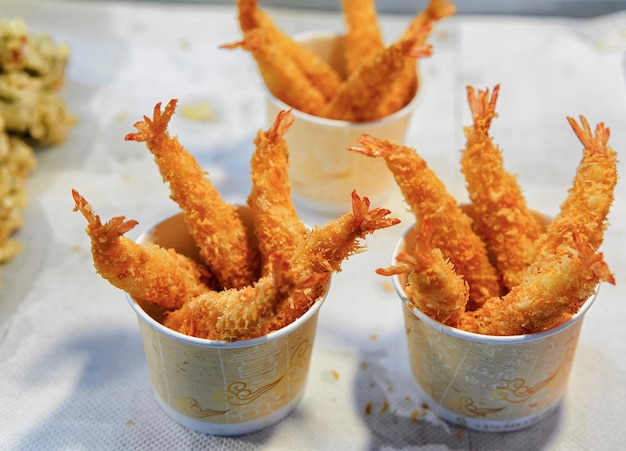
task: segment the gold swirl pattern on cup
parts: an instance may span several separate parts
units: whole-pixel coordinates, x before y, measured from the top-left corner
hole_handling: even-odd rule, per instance
[[[252,403],[261,396],[276,387],[283,379],[285,375],[284,374],[276,380],[255,390],[251,390],[246,382],[241,381],[237,381],[230,383],[227,389],[217,391],[213,393],[213,399],[217,402],[238,406],[243,406]]]
[[[228,410],[221,410],[205,409],[201,408],[198,401],[190,397],[185,398],[177,400],[176,403],[178,409],[197,419],[202,419],[215,416],[222,415],[228,412]]]
[[[486,417],[491,414],[500,412],[506,407],[481,407],[477,406],[472,398],[468,397],[460,397],[459,400],[459,410],[464,414],[471,417]]]
[[[559,372],[558,370],[546,379],[537,383],[533,386],[528,386],[526,381],[522,378],[517,378],[510,381],[506,386],[493,390],[491,397],[497,401],[502,401],[512,403],[519,403],[527,400],[542,389],[549,385],[551,381],[555,379]]]

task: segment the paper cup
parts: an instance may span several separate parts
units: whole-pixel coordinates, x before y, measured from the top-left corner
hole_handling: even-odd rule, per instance
[[[315,336],[318,313],[323,299],[318,300],[303,316],[286,327],[259,338],[230,342],[194,338],[174,331],[161,324],[162,310],[140,305],[130,297],[129,302],[137,315],[153,390],[159,405],[172,419],[193,430],[214,435],[237,435],[253,432],[278,422],[295,408],[303,395]],[[171,247],[191,257],[197,255],[197,250],[188,232],[181,214],[160,223],[139,238],[138,242],[151,241],[165,247]]]
[[[356,145],[355,139],[364,133],[401,143],[404,142],[410,120],[414,111],[421,88],[418,88],[412,101],[400,110],[380,120],[360,123],[321,118],[293,109],[295,121],[285,136],[290,150],[290,176],[292,187],[292,193],[295,203],[311,210],[327,213],[339,213],[351,208],[351,192],[355,189],[362,195],[366,195],[375,203],[379,203],[387,197],[393,185],[394,180],[383,159],[366,157],[346,150],[350,146]],[[316,33],[299,34],[295,39],[327,61],[340,73],[344,72],[343,65],[343,38],[333,33]],[[267,108],[268,122],[272,123],[278,113],[291,107],[268,93],[267,98]]]
[[[422,397],[432,411],[447,421],[471,429],[485,431],[513,431],[533,425],[554,411],[558,406],[566,389],[584,316],[596,296],[590,298],[576,315],[562,325],[541,333],[511,336],[487,336],[463,331],[438,322],[411,305],[404,291],[406,276],[393,276],[393,285],[402,302],[411,369]],[[394,257],[412,243],[414,236],[411,228],[394,249]]]

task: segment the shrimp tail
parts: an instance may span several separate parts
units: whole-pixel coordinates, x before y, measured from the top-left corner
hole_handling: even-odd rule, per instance
[[[72,194],[75,204],[73,211],[80,211],[87,221],[90,234],[94,235],[102,243],[110,243],[134,228],[139,223],[135,220],[125,220],[124,216],[114,217],[106,223],[102,224],[100,217],[94,213],[87,200],[74,189],[72,189]]]
[[[372,157],[380,157],[386,159],[392,155],[395,146],[389,141],[379,139],[371,135],[364,133],[357,138],[356,141],[361,146],[349,146],[347,150],[367,156]]]
[[[412,269],[409,265],[404,263],[394,265],[384,268],[378,268],[375,270],[376,274],[383,276],[390,276],[410,273]],[[404,260],[409,258],[408,254],[404,253],[400,253],[396,256],[398,260]]]
[[[470,86],[467,87],[468,99],[469,104],[473,117],[475,127],[485,130],[489,129],[492,119],[497,117],[496,106],[500,86],[498,83],[489,97],[489,89],[476,91],[474,87]]]
[[[574,132],[585,148],[594,153],[605,153],[610,135],[610,128],[605,127],[604,123],[598,123],[596,126],[596,130],[595,137],[588,122],[585,117],[581,115],[580,119],[582,126],[577,123],[573,117],[567,117],[567,119]]]
[[[614,285],[616,284],[615,278],[604,258],[603,252],[597,252],[591,244],[583,240],[583,237],[576,233],[573,234],[573,239],[575,247],[579,252],[581,256],[581,259],[587,263],[593,274],[598,280],[600,282],[605,282]]]
[[[139,131],[132,133],[128,133],[125,137],[126,141],[146,142],[155,143],[162,137],[164,137],[169,123],[176,109],[178,99],[171,99],[162,111],[161,110],[162,103],[158,101],[153,110],[153,115],[152,119],[146,116],[143,117],[143,121],[139,121],[134,124],[134,127]]]
[[[391,218],[387,217],[391,212],[390,210],[383,208],[375,208],[370,210],[370,200],[366,197],[360,197],[355,190],[351,193],[352,199],[352,210],[354,217],[355,224],[359,224],[361,231],[372,231],[396,225],[401,221],[397,218]]]

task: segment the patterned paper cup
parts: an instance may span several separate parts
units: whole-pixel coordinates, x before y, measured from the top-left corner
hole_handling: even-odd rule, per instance
[[[318,313],[323,299],[318,300],[307,313],[288,326],[258,338],[231,342],[226,342],[196,338],[173,331],[160,323],[163,311],[140,305],[129,297],[129,302],[137,315],[153,390],[161,407],[172,419],[193,430],[216,435],[237,435],[253,432],[278,422],[295,408],[303,395],[315,336]],[[193,257],[198,253],[180,214],[160,223],[139,238],[139,242],[151,241]]]
[[[474,430],[491,431],[509,431],[521,429],[537,423],[557,408],[566,389],[585,312],[592,304],[595,296],[588,300],[577,314],[563,325],[541,333],[512,336],[490,336],[471,333],[447,326],[433,319],[410,304],[404,290],[406,277],[393,276],[393,284],[402,302],[411,369],[423,399],[435,413],[445,420]],[[415,240],[411,229],[397,245],[392,259]]]
[[[295,121],[285,136],[290,150],[290,175],[294,200],[297,204],[314,211],[329,213],[345,212],[351,208],[350,195],[353,190],[368,196],[374,203],[382,201],[389,193],[394,182],[392,174],[386,167],[384,160],[379,158],[371,158],[347,151],[347,147],[355,145],[355,139],[365,132],[381,139],[404,143],[409,123],[417,103],[420,87],[416,92],[413,100],[400,110],[380,120],[369,122],[359,123],[321,118],[293,109]],[[332,65],[340,73],[344,73],[342,56],[343,48],[343,38],[333,33],[316,33],[299,34],[296,39]],[[279,112],[292,108],[268,93],[267,98],[268,122],[272,123]]]

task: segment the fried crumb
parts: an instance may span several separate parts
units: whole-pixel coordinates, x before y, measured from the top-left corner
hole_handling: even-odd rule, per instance
[[[392,293],[393,291],[393,287],[391,283],[387,282],[386,282],[384,283],[383,284],[383,289],[385,292]]]
[[[202,101],[194,104],[186,104],[181,107],[181,112],[183,117],[188,120],[199,121],[210,121],[215,119],[215,116],[210,104],[206,101]]]
[[[440,30],[435,33],[436,39],[443,41],[449,40],[451,35],[449,35],[451,34],[447,31]]]
[[[462,429],[457,429],[455,436],[457,440],[461,440],[462,439],[462,435],[463,431]]]
[[[130,419],[126,421],[125,425],[128,426],[133,426],[135,424],[133,420],[131,419]]]
[[[77,253],[82,251],[82,247],[79,245],[74,245],[71,247],[71,251]]]
[[[414,422],[419,422],[419,418],[421,414],[420,411],[416,410],[415,410],[411,412],[410,416],[411,420],[416,421]]]
[[[429,409],[429,405],[426,403],[422,403],[421,407],[423,407],[421,408],[425,410]]]
[[[366,362],[361,362],[360,367],[364,370],[368,368],[368,363]]]
[[[338,380],[340,377],[340,375],[338,371],[334,370],[332,370],[331,373],[335,380]]]
[[[372,405],[371,402],[369,403],[365,406],[365,413],[369,415],[370,414],[371,414]]]
[[[388,403],[385,401],[383,405],[380,410],[380,413],[383,413],[387,411],[389,406],[388,407]]]
[[[370,340],[374,340],[378,339],[379,335],[375,333],[373,333],[369,336]]]

